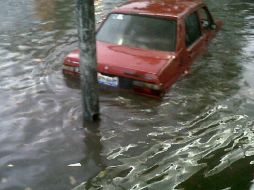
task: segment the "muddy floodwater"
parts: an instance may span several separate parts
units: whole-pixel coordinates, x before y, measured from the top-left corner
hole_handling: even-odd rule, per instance
[[[61,73],[63,59],[66,54],[77,46],[77,34],[75,14],[75,2],[68,0],[0,0],[0,7],[0,190],[68,190],[72,189],[139,190],[253,190],[254,175],[254,0],[205,0],[215,18],[221,18],[224,22],[223,28],[209,46],[206,52],[194,64],[190,75],[181,78],[161,100],[155,100],[115,89],[100,88],[100,103],[101,121],[94,124],[82,123],[81,91],[77,80],[67,79]],[[109,11],[125,0],[98,0],[96,4],[96,15],[98,24]]]

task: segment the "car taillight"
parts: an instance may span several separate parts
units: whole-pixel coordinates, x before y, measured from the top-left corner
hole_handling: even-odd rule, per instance
[[[75,67],[79,67],[79,62],[71,59],[67,57],[64,59],[64,65],[72,66]]]
[[[161,85],[150,83],[139,81],[133,81],[133,85],[139,87],[146,88],[154,90],[161,90],[162,89],[162,85]]]
[[[79,66],[74,66],[64,65],[63,68],[63,70],[66,70],[71,72],[80,73],[80,71]]]
[[[66,57],[64,61],[63,68],[63,73],[66,74],[73,74],[78,75],[80,72],[79,66],[79,62],[72,60],[68,57]]]
[[[148,88],[134,87],[133,89],[136,93],[141,94],[152,97],[159,98],[163,95],[163,91],[150,89]]]
[[[162,86],[162,85],[155,84],[139,81],[133,81],[133,89],[136,93],[143,94],[154,97],[161,97],[163,93]]]

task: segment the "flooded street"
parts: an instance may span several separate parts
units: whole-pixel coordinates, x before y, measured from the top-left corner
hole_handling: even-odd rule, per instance
[[[75,14],[75,2],[67,0],[0,0],[0,7],[0,156],[0,190],[66,190],[75,189],[136,190],[174,190],[253,190],[254,176],[254,6],[253,0],[222,0],[218,2],[211,0],[206,1],[215,18],[221,18],[224,22],[223,29],[212,42],[205,54],[194,63],[191,74],[180,79],[160,101],[117,90],[104,88],[100,88],[100,101],[101,121],[94,124],[82,124],[81,92],[78,81],[64,78],[62,74],[63,57],[77,46],[77,34]],[[125,0],[98,0],[95,5],[98,24],[110,10]]]

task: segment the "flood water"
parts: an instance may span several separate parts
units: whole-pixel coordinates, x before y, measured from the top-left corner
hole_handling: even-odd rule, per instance
[[[160,101],[117,90],[104,88],[100,89],[100,103],[101,121],[94,124],[82,123],[81,93],[78,81],[64,78],[61,71],[64,56],[77,46],[75,11],[75,1],[62,0],[0,0],[0,137],[0,190],[68,190],[74,188],[78,189],[133,190],[172,190],[253,190],[254,168],[254,6],[253,0],[205,0],[214,16],[224,21],[223,29],[212,42],[205,54],[194,63],[191,74],[180,79]],[[96,1],[96,12],[98,22],[102,20],[109,11],[124,0]]]

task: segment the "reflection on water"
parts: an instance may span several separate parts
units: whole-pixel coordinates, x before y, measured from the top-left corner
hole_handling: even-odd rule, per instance
[[[204,189],[212,190],[227,189],[239,190],[253,189],[254,139],[254,79],[253,75],[254,53],[253,23],[254,3],[250,0],[223,0],[219,2],[206,0],[215,16],[224,20],[224,27],[202,58],[196,61],[190,75],[179,80],[165,97],[159,101],[112,89],[100,88],[101,121],[95,124],[87,123],[83,127],[82,122],[81,94],[78,80],[64,78],[61,72],[61,66],[64,56],[77,46],[76,30],[74,10],[75,6],[74,2],[65,0],[37,1],[23,0],[17,1],[9,0],[0,2],[0,103],[1,107],[0,112],[0,190],[48,189],[52,190],[83,189]],[[113,7],[124,1],[101,0],[95,2],[97,20],[98,24]]]

